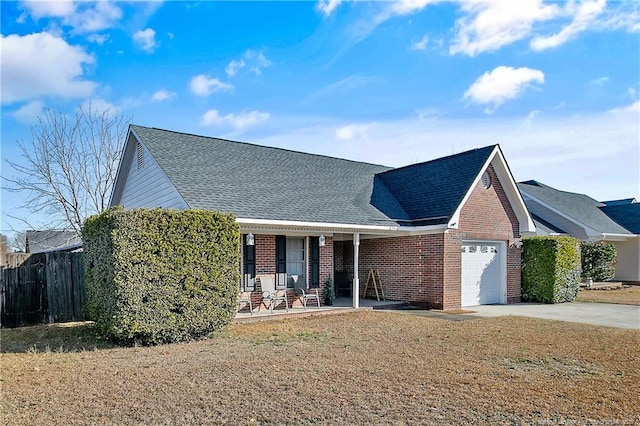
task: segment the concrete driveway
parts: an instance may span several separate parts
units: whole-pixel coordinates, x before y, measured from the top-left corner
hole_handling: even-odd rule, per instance
[[[504,316],[512,315],[581,323],[629,329],[640,329],[640,306],[614,304],[576,302],[556,304],[535,304],[523,303],[507,305],[486,305],[464,308],[474,313],[464,314],[464,315],[485,317]]]

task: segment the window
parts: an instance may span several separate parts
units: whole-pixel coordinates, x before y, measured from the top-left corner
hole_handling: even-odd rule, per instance
[[[293,288],[293,278],[305,283],[305,238],[300,238],[286,237],[286,263],[287,283],[287,287]]]
[[[255,245],[250,246],[246,244],[246,240],[245,235],[242,235],[243,246],[242,249],[242,259],[243,263],[242,268],[243,274],[241,282],[241,287],[242,291],[255,291],[255,274],[256,272]]]
[[[486,172],[484,172],[482,176],[482,184],[485,189],[487,189],[490,187],[491,183],[491,179],[490,175]]]

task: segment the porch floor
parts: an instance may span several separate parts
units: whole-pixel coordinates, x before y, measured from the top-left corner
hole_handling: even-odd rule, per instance
[[[353,302],[351,297],[340,297],[335,299],[332,306],[321,306],[318,310],[317,306],[311,306],[310,303],[305,311],[303,307],[290,307],[288,313],[284,308],[279,306],[270,313],[269,309],[262,306],[254,306],[253,315],[246,308],[237,313],[233,322],[236,323],[243,323],[256,322],[288,318],[295,318],[314,315],[318,315],[337,314],[355,310],[352,306]],[[380,301],[369,299],[360,299],[360,310],[385,309],[396,309],[407,305],[406,303],[394,301]]]

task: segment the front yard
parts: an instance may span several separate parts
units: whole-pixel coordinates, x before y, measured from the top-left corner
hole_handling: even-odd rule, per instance
[[[627,287],[616,289],[580,289],[578,296],[576,300],[583,302],[610,303],[632,305],[640,306],[640,286],[627,286]]]
[[[35,327],[2,331],[2,424],[101,424],[178,423],[281,424],[320,423],[343,424],[383,423],[488,424],[574,423],[629,424],[640,422],[640,333],[635,331],[515,317],[451,320],[372,311],[230,326],[224,334],[205,341],[154,347],[113,348],[103,343],[94,349],[89,325]]]

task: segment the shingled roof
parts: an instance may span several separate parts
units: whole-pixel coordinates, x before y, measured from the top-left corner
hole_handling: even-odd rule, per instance
[[[402,222],[410,222],[421,225],[440,224],[447,223],[455,211],[461,203],[477,177],[482,171],[489,157],[495,149],[495,145],[472,150],[426,162],[402,167],[377,174],[376,179],[381,181],[390,191],[407,215],[397,218]],[[382,208],[383,211],[394,214]]]
[[[629,231],[635,234],[640,234],[640,203],[632,203],[630,202],[625,204],[621,204],[607,205],[600,208],[603,212],[617,223]]]
[[[239,142],[132,125],[131,128],[174,185],[189,207],[235,213],[240,218],[253,219],[391,226],[410,225],[444,224],[454,213],[495,148],[495,145],[396,169],[384,166]]]
[[[580,224],[585,225],[597,232],[604,234],[629,234],[631,233],[614,221],[601,210],[604,204],[586,195],[558,190],[533,180],[518,183],[518,188],[525,193],[569,217]],[[531,202],[525,198],[525,203]]]

